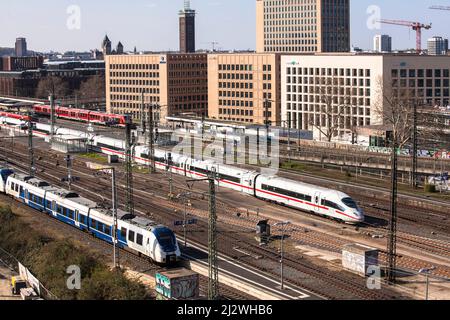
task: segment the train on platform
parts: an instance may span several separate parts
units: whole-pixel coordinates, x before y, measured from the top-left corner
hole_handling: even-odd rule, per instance
[[[82,231],[87,232],[100,239],[110,243],[116,243],[118,247],[130,250],[148,258],[157,263],[166,266],[171,265],[180,260],[181,254],[177,240],[172,230],[146,218],[134,216],[121,210],[117,210],[117,232],[114,237],[114,218],[111,210],[100,207],[97,203],[82,197],[76,193],[51,185],[45,181],[5,168],[0,168],[0,192],[8,195],[32,208],[37,210]]]
[[[89,110],[72,108],[60,106],[56,106],[54,112],[56,117],[59,118],[68,120],[84,122],[88,122],[99,125],[124,127],[126,123],[126,119],[124,115],[112,114]],[[48,105],[34,105],[33,110],[36,115],[50,117],[51,113],[51,107]]]
[[[157,169],[169,171],[193,179],[204,179],[214,172],[216,178],[216,182],[219,186],[231,189],[250,196],[281,205],[340,221],[349,224],[357,224],[363,222],[365,218],[362,210],[350,196],[337,190],[322,187],[276,176],[265,175],[258,172],[218,163],[212,160],[198,160],[187,156],[161,150],[155,149],[153,160]],[[89,137],[90,145],[95,151],[110,155],[115,155],[125,159],[125,141],[100,135],[93,135]],[[134,147],[133,154],[136,164],[149,165],[149,150],[147,146],[138,145]],[[50,131],[50,125],[44,124],[37,124],[38,135],[47,135]],[[79,132],[84,135],[87,133]]]

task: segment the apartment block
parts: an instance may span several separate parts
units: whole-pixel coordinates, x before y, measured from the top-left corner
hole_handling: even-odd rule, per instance
[[[212,54],[208,55],[208,74],[209,118],[260,124],[265,124],[267,120],[271,125],[279,124],[280,120],[280,85],[279,81],[280,75],[280,54],[274,54],[242,53],[225,53],[223,54]]]
[[[185,114],[193,114],[197,116],[207,116],[208,108],[208,93],[207,54],[164,54],[130,55],[116,55],[106,56],[106,100],[108,112],[121,114],[130,113],[136,121],[141,118],[142,102],[142,94],[144,94],[145,103],[158,103],[161,107],[160,115],[162,122],[166,115],[175,116]]]
[[[350,7],[349,0],[256,0],[256,34],[257,42],[256,47],[258,52],[304,53],[327,52],[350,52]]]
[[[318,127],[328,128],[329,124],[325,111],[330,109],[327,104],[333,106],[332,111],[327,113],[332,115],[333,119],[332,123],[339,123],[339,135],[349,134],[355,127],[383,124],[379,114],[376,110],[378,105],[385,107],[383,96],[392,96],[397,97],[404,96],[413,97],[425,105],[431,108],[435,106],[448,106],[450,96],[450,56],[436,56],[396,54],[317,54],[298,56],[282,56],[281,61],[281,106],[282,122],[290,119],[292,128],[314,131]]]
[[[34,57],[6,57],[0,58],[0,71],[18,71],[31,70],[43,68],[44,58],[39,56]]]

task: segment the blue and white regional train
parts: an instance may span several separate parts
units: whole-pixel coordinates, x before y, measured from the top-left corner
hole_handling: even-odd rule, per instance
[[[99,207],[95,202],[81,197],[76,193],[50,185],[46,182],[39,179],[16,173],[9,169],[0,169],[0,191],[29,206],[83,231],[90,233],[94,236],[110,243],[114,242],[113,231],[114,221],[111,211]],[[128,248],[148,257],[155,262],[165,266],[180,260],[181,253],[175,236],[172,230],[145,218],[133,216],[119,209],[117,215],[118,221],[116,243],[120,248]]]
[[[364,213],[350,196],[339,191],[279,177],[263,175],[257,172],[226,165],[218,164],[211,160],[201,161],[185,156],[156,149],[154,156],[156,168],[163,170],[170,170],[174,173],[196,179],[204,179],[212,170],[220,176],[216,183],[223,187],[229,188],[248,195],[279,204],[344,222],[350,224],[356,224],[364,221]],[[99,135],[89,135],[89,139],[96,150],[105,154],[117,155],[124,158],[125,141]],[[148,164],[148,146],[138,146],[134,148],[135,162],[142,164]],[[36,123],[35,134],[47,136],[50,131],[50,125]],[[60,128],[57,133],[86,136],[83,132]]]

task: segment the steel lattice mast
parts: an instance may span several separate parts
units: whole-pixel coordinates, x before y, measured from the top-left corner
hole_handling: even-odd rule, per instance
[[[398,191],[397,171],[398,167],[397,166],[398,162],[397,155],[397,137],[396,130],[394,130],[393,141],[392,145],[391,184],[391,205],[390,212],[391,216],[388,228],[387,255],[387,263],[386,278],[389,283],[394,283],[396,279],[396,257],[397,259],[396,251],[397,229],[397,189]]]
[[[132,123],[131,116],[127,114],[126,119],[126,156],[125,160],[126,172],[126,211],[134,216],[134,207],[133,186],[133,165],[132,167],[133,156],[132,152],[133,144],[131,132],[131,127]]]
[[[208,243],[209,253],[208,257],[209,267],[208,300],[214,300],[218,299],[219,295],[218,265],[217,248],[217,231],[216,227],[217,225],[216,202],[216,192],[215,188],[216,172],[212,171],[208,177],[209,183],[209,215],[208,238]]]

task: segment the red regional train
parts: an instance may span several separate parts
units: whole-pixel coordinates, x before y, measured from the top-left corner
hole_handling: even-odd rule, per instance
[[[24,121],[29,121],[30,119],[31,118],[25,115],[21,115],[16,113],[12,113],[0,111],[0,117],[11,118]]]
[[[99,124],[109,126],[125,126],[125,116],[123,115],[111,114],[94,111],[57,106],[55,108],[55,116],[59,118],[77,121],[88,122],[95,124]],[[33,107],[35,114],[44,115],[49,117],[51,113],[51,107],[48,105],[34,105]]]

